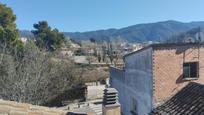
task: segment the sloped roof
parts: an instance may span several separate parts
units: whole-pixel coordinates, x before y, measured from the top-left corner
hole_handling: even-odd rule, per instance
[[[181,46],[202,46],[203,47],[204,46],[204,42],[200,43],[163,43],[151,44],[143,48],[133,52],[127,54],[122,57],[124,58],[131,55],[145,50],[151,48],[155,49],[156,48],[164,48],[165,49],[166,48],[178,46],[178,47]]]
[[[151,114],[152,115],[204,115],[204,85],[198,84],[199,83],[190,82],[189,84],[180,91],[174,96],[170,99],[160,106],[154,109],[153,110]]]

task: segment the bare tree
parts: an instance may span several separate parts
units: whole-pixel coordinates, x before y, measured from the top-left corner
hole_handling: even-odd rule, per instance
[[[27,102],[35,104],[42,104],[46,102],[60,94],[65,91],[68,90],[81,83],[81,82],[77,76],[77,73],[75,76],[76,68],[72,61],[67,60],[59,59],[57,55],[59,53],[52,53],[39,50],[32,41],[26,44],[22,56],[15,55],[15,56],[11,55],[9,49],[4,49],[5,45],[0,48],[0,85],[0,98],[22,102]]]

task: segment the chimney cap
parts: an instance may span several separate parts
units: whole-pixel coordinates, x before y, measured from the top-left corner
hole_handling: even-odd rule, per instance
[[[118,93],[118,91],[114,88],[107,88],[103,91],[106,93]]]

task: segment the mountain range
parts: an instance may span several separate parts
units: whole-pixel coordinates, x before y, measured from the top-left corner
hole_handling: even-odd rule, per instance
[[[196,27],[198,28],[194,28],[188,31],[173,35],[174,36],[168,37],[170,38],[165,41],[168,43],[175,43],[190,42],[204,42],[204,27]]]
[[[107,39],[107,38],[112,40],[121,39],[126,40],[130,42],[136,42],[155,41],[165,41],[170,39],[168,38],[173,38],[171,37],[177,35],[180,33],[184,33],[200,26],[204,26],[204,21],[191,22],[187,23],[177,21],[170,20],[166,21],[153,23],[137,24],[135,25],[122,28],[118,29],[112,29],[100,30],[84,32],[64,32],[64,34],[65,36],[75,40],[77,41],[84,40],[88,40],[91,38],[98,40]],[[20,35],[23,37],[28,37],[32,36],[32,32],[28,31],[23,30],[25,31],[20,31]]]

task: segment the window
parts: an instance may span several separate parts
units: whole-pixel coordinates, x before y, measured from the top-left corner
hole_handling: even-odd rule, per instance
[[[184,79],[193,78],[198,78],[198,62],[191,62],[187,63],[184,63],[183,66],[183,77]]]
[[[129,111],[133,114],[131,115],[137,115],[137,104],[135,99],[133,97],[131,101],[132,101],[131,104],[132,102],[131,107],[131,111]]]

